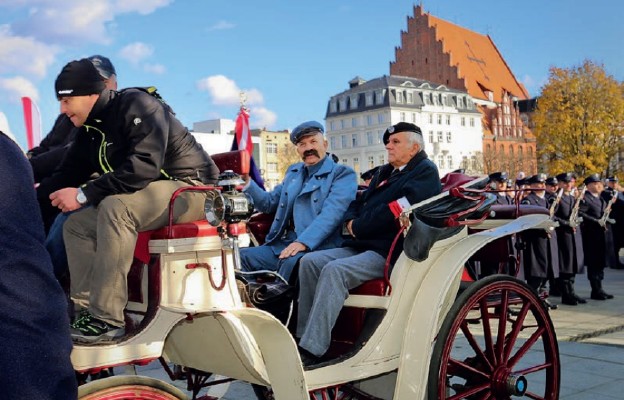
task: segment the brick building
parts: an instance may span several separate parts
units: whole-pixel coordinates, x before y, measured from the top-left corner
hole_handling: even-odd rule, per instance
[[[482,115],[483,135],[483,165],[486,173],[502,170],[506,170],[513,174],[523,171],[530,175],[537,171],[536,156],[536,140],[530,129],[522,121],[516,101],[529,99],[529,94],[522,84],[518,81],[493,42],[489,35],[483,35],[435,17],[423,11],[422,6],[414,6],[414,16],[407,19],[407,31],[401,31],[401,46],[395,49],[395,61],[390,63],[390,75],[409,76],[438,83],[450,88],[465,91],[472,96]]]

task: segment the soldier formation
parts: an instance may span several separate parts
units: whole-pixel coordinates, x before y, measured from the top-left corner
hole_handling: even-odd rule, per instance
[[[568,172],[549,177],[545,173],[526,177],[521,172],[514,183],[505,171],[490,174],[489,190],[497,195],[496,204],[543,208],[558,225],[554,230],[535,229],[526,231],[509,240],[512,244],[510,248],[519,253],[520,265],[517,275],[526,280],[527,284],[540,293],[548,290],[550,296],[561,296],[561,303],[574,306],[588,302],[574,292],[575,276],[586,271],[592,289],[590,298],[594,300],[608,300],[614,297],[603,290],[604,268],[624,269],[624,265],[619,261],[619,251],[624,245],[624,195],[616,177],[610,177],[603,181],[597,173],[585,178],[578,188],[576,174]],[[493,273],[496,266],[481,263],[481,277]],[[558,307],[545,299],[546,304],[552,308]]]

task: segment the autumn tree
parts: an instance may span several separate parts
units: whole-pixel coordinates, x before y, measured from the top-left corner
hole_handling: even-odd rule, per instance
[[[544,161],[546,170],[556,174],[565,171],[573,171],[583,177],[591,173],[613,173],[612,168],[622,148],[622,137],[624,120],[624,85],[613,77],[607,74],[603,66],[586,59],[582,65],[568,69],[552,67],[549,74],[549,80],[542,89],[534,119],[538,148],[538,160]]]
[[[294,145],[293,146],[290,142],[287,144],[279,147],[278,152],[278,158],[279,156],[278,165],[278,170],[283,178],[284,177],[289,166],[302,160],[297,151]]]

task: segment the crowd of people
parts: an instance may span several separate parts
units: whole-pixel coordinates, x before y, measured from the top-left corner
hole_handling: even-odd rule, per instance
[[[603,181],[598,174],[592,174],[584,178],[581,185],[577,185],[577,175],[568,171],[551,177],[541,173],[528,177],[521,175],[513,183],[505,171],[489,174],[490,183],[489,190],[496,194],[496,203],[500,205],[518,204],[544,208],[558,225],[553,231],[537,230],[524,231],[517,239],[519,245],[509,244],[510,251],[520,248],[521,272],[529,285],[539,292],[548,290],[550,296],[560,296],[562,304],[574,306],[586,303],[586,300],[577,295],[574,289],[575,276],[586,272],[592,289],[590,298],[599,301],[613,299],[612,295],[604,291],[602,284],[605,267],[624,269],[624,264],[620,263],[619,250],[623,247],[624,223],[624,195],[616,177],[612,176]],[[480,276],[485,276],[496,272],[501,265],[481,262]],[[548,306],[557,307],[547,300]]]

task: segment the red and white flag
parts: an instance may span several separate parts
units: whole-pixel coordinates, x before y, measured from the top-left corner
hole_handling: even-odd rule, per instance
[[[21,97],[26,130],[27,140],[27,145],[29,150],[39,145],[41,138],[41,118],[39,110],[35,102],[29,97]]]
[[[235,131],[237,146],[239,150],[247,150],[247,151],[251,157],[253,154],[253,146],[250,129],[249,128],[249,114],[247,110],[244,106],[241,106],[239,113],[236,120],[235,127]]]

